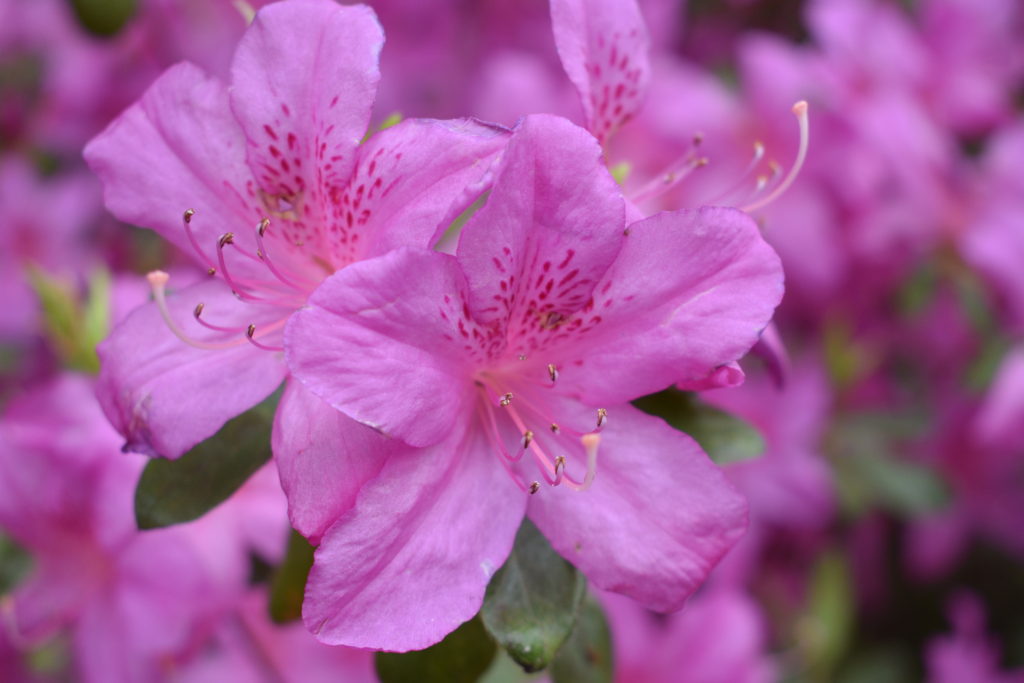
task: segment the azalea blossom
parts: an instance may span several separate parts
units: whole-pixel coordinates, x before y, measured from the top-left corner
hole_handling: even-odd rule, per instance
[[[284,342],[290,369],[309,391],[357,421],[390,437],[377,449],[383,466],[323,535],[306,591],[305,623],[323,642],[397,650],[421,648],[438,640],[478,610],[488,580],[505,559],[525,513],[560,552],[601,588],[624,593],[657,610],[677,610],[744,530],[746,506],[692,439],[628,405],[629,400],[681,381],[699,378],[747,353],[770,318],[783,290],[779,262],[747,215],[725,207],[666,213],[627,225],[622,194],[604,166],[600,146],[587,132],[557,117],[535,116],[524,119],[509,142],[487,202],[463,229],[456,256],[407,248],[355,264],[326,280],[288,324]],[[356,422],[339,422],[347,441],[366,438]]]
[[[449,222],[481,192],[490,163],[505,142],[504,130],[471,121],[409,120],[370,136],[363,144],[379,76],[377,63],[384,36],[371,10],[364,6],[342,6],[328,0],[296,0],[270,5],[259,11],[235,52],[230,87],[186,62],[169,69],[142,98],[85,148],[86,159],[103,181],[107,206],[122,221],[151,228],[188,253],[210,278],[180,291],[170,292],[166,273],[150,274],[155,299],[126,320],[99,349],[102,367],[98,394],[106,414],[127,440],[125,449],[173,458],[214,433],[227,420],[266,398],[288,374],[281,357],[281,334],[286,321],[322,279],[341,267],[403,245],[430,247]]]

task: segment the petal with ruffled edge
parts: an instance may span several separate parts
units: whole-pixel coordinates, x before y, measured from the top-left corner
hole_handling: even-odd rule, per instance
[[[473,415],[473,389],[470,366],[484,332],[468,317],[466,280],[452,256],[424,250],[398,249],[384,256],[352,264],[326,280],[311,296],[307,307],[293,314],[285,333],[286,358],[291,372],[313,393],[356,420],[414,446],[428,446],[442,440]]]
[[[629,226],[630,234],[617,261],[596,289],[593,305],[585,312],[590,329],[550,352],[563,370],[558,381],[563,392],[574,393],[593,405],[621,403],[662,389],[674,382],[688,383],[703,379],[714,369],[739,359],[752,347],[771,318],[783,292],[783,273],[778,257],[761,236],[753,219],[738,210],[716,207],[705,207],[695,210],[665,212]]]
[[[245,159],[245,141],[230,110],[226,86],[188,62],[168,69],[145,94],[85,147],[84,158],[103,182],[105,205],[120,221],[152,229],[187,253],[195,254],[182,225],[182,212],[191,207],[197,214],[192,227],[208,261],[201,264],[214,263],[217,235],[258,221],[259,215],[248,211],[240,193],[253,180]]]
[[[168,311],[179,327],[192,338],[206,342],[239,343],[230,349],[204,350],[187,344],[170,332],[155,303],[145,304],[129,315],[97,349],[102,364],[96,394],[109,420],[126,439],[125,450],[176,459],[195,444],[215,434],[226,421],[259,403],[281,383],[287,371],[279,353],[262,350],[248,344],[242,331],[232,335],[212,331],[198,324],[192,314],[197,303],[205,303],[205,317],[223,326],[244,326],[269,321],[279,321],[291,312],[284,309],[240,303],[220,280],[208,280],[167,295]]]
[[[379,54],[384,41],[383,32],[371,8],[364,6],[344,6],[330,0],[296,0],[272,4],[261,10],[241,40],[232,65],[231,107],[248,140],[248,160],[273,216],[275,210],[286,217],[289,241],[304,243],[315,253],[329,253],[326,207],[346,186],[356,160],[355,150],[367,129],[379,78]]]
[[[615,258],[623,242],[624,204],[620,189],[606,169],[601,149],[586,131],[557,116],[537,115],[525,118],[515,130],[505,152],[488,201],[466,225],[461,235],[457,255],[471,286],[470,306],[476,319],[485,323],[496,321],[509,326],[513,337],[542,323],[545,315],[566,316],[586,304],[593,288]]]
[[[624,123],[636,114],[643,102],[650,77],[649,49],[650,41],[644,20],[635,0],[551,0],[551,15],[556,44],[564,69],[579,93],[590,131],[603,143]]]
[[[333,208],[340,235],[333,245],[337,262],[345,263],[383,254],[399,246],[430,247],[435,243],[450,221],[475,201],[487,187],[495,161],[509,140],[509,131],[503,127],[468,119],[445,120],[411,119],[376,134],[359,148],[357,165],[345,193]]]
[[[528,514],[560,554],[579,568],[599,588],[625,594],[652,609],[666,611],[678,610],[743,533],[747,523],[747,504],[690,437],[627,405],[610,408],[607,426],[602,430],[596,476],[590,489],[579,492],[562,487],[545,488],[530,499]],[[591,409],[564,401],[561,414],[581,411],[589,415]]]
[[[479,610],[488,582],[507,557],[525,510],[527,495],[511,484],[504,470],[496,464],[481,432],[458,433],[429,449],[408,449],[391,457],[377,478],[364,487],[354,508],[327,531],[316,553],[306,590],[302,616],[308,628],[324,643],[396,651],[420,649],[436,643]],[[472,514],[467,514],[467,501],[472,501]]]
[[[316,545],[328,527],[353,505],[363,484],[377,475],[387,458],[400,444],[349,418],[312,394],[297,381],[290,380],[284,392],[275,419],[272,441],[275,461],[288,502],[289,518],[294,528]]]

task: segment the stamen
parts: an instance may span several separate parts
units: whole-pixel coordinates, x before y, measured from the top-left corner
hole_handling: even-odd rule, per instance
[[[224,332],[237,333],[241,332],[247,328],[244,326],[225,327],[206,322],[201,317],[201,315],[204,310],[205,304],[201,302],[197,304],[193,312],[194,317],[197,322],[207,328],[212,330]]]
[[[209,350],[218,350],[237,347],[245,342],[241,339],[230,342],[220,343],[212,343],[195,340],[184,333],[173,319],[167,306],[165,294],[166,285],[169,280],[169,276],[166,272],[157,270],[147,274],[147,279],[151,287],[155,301],[165,323],[173,334],[186,343],[197,348]]]
[[[587,434],[580,438],[586,452],[587,458],[587,471],[582,483],[575,482],[572,478],[567,475],[565,477],[566,484],[575,491],[584,491],[590,488],[596,476],[597,454],[600,441],[600,436],[597,434]]]
[[[521,445],[524,450],[528,448],[533,440],[535,434],[530,430],[526,430],[523,435],[521,442]]]
[[[555,458],[555,480],[554,485],[558,485],[562,481],[566,466],[566,457],[561,455]]]
[[[201,248],[191,229],[191,222],[192,218],[196,213],[194,209],[190,208],[183,213],[183,226],[191,245],[203,264],[206,266],[210,275],[215,273],[212,262]]]
[[[561,431],[557,423],[552,422],[550,426],[550,429],[553,434],[557,434]]]
[[[656,177],[632,195],[631,201],[638,204],[658,197],[662,195],[696,170],[707,165],[709,161],[707,157],[694,157],[690,155],[683,164],[676,168],[671,169]]]
[[[523,361],[527,360],[527,356],[524,354],[519,354],[518,356],[518,360]]]
[[[538,481],[534,481],[530,484],[529,491],[531,495],[535,494],[539,491],[540,487],[540,483]]]
[[[806,101],[800,101],[793,106],[792,111],[797,118],[800,132],[800,140],[797,155],[793,165],[784,180],[769,194],[756,202],[740,208],[747,213],[764,207],[773,202],[787,190],[797,177],[805,161],[809,143],[809,128],[808,105]]]
[[[765,146],[759,141],[755,141],[753,146],[754,150],[753,157],[746,167],[740,174],[734,183],[717,195],[700,203],[707,204],[719,204],[727,197],[738,191],[743,185],[746,180],[755,170],[763,158],[765,153]]]
[[[607,410],[604,408],[599,408],[597,411],[597,428],[600,429],[606,424],[607,420]]]
[[[559,375],[558,369],[557,369],[556,365],[552,364],[548,364],[547,367],[548,373],[552,383],[556,382]]]
[[[255,324],[250,324],[246,330],[246,338],[256,347],[264,350],[273,351],[284,351],[283,347],[271,346],[263,344],[255,340],[254,337],[256,330]]]
[[[505,393],[499,402],[502,407],[506,407],[509,406],[513,398],[513,393]]]
[[[271,260],[268,251],[263,242],[263,238],[267,231],[270,224],[270,218],[263,218],[256,229],[257,251],[257,255],[261,261],[265,264],[270,272],[279,280],[286,285],[303,292],[311,287],[315,287],[316,283],[308,282],[306,286],[300,285],[279,271]]]

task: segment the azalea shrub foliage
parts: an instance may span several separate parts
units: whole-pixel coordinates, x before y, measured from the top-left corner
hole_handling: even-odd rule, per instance
[[[1024,681],[1024,212],[1024,6],[1015,0],[366,0],[362,4],[324,0],[0,0],[0,680],[13,682],[404,681],[719,683],[775,681]]]

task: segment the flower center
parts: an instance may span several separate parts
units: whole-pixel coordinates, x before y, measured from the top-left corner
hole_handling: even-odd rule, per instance
[[[549,393],[558,380],[558,368],[549,363],[544,370],[546,377],[535,367],[519,372],[502,372],[484,371],[477,374],[476,382],[480,395],[478,403],[479,417],[493,451],[510,476],[521,490],[534,494],[540,490],[542,481],[551,486],[564,485],[576,491],[586,491],[592,484],[596,475],[597,455],[600,439],[598,432],[607,423],[608,415],[604,408],[597,409],[592,428],[579,428],[572,419],[559,421]],[[530,470],[522,462],[527,453],[541,479],[532,479],[524,474]],[[583,471],[583,477],[573,475],[572,470]]]

